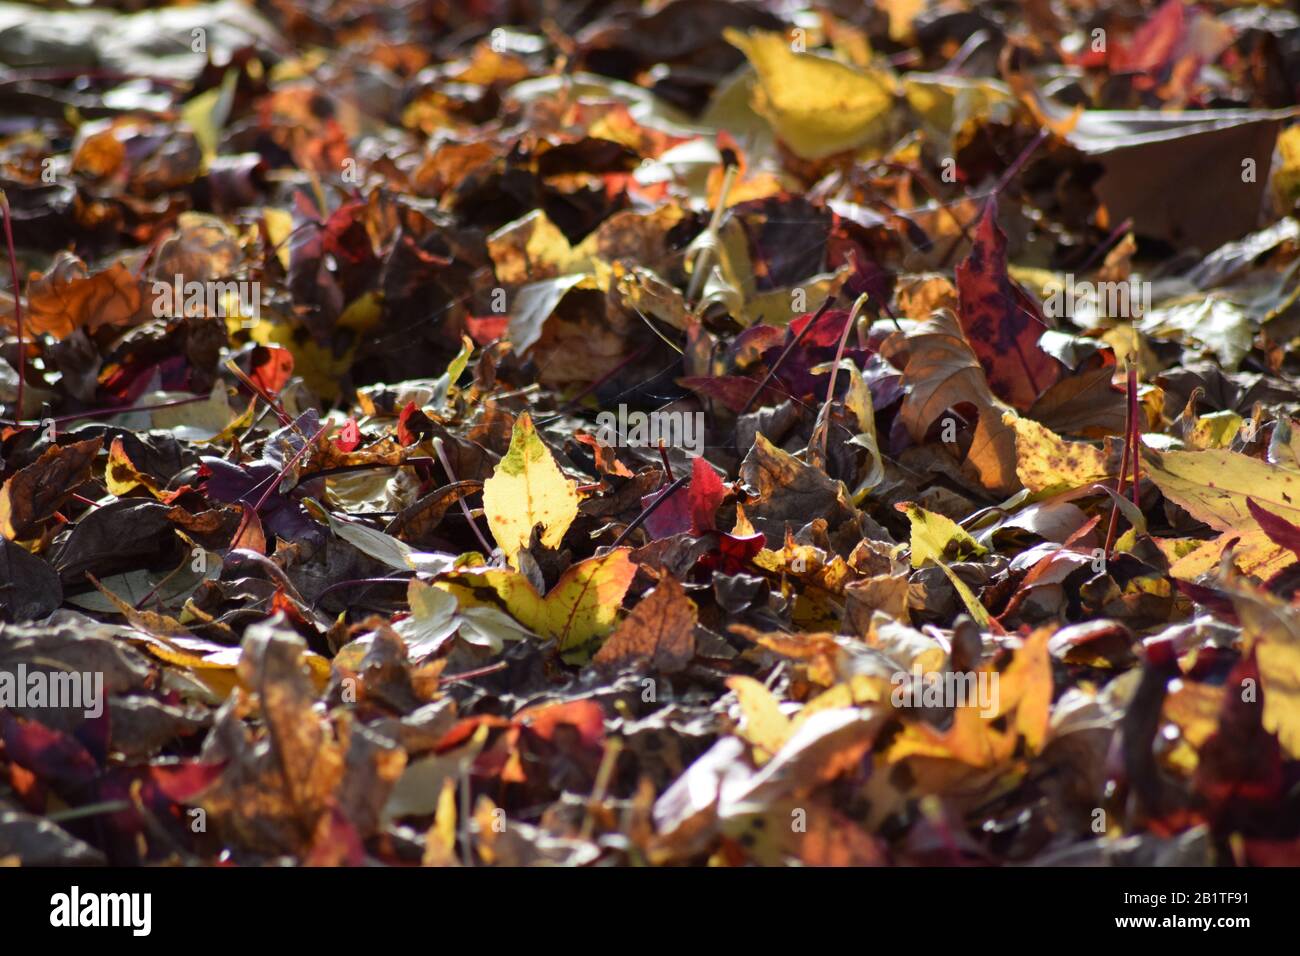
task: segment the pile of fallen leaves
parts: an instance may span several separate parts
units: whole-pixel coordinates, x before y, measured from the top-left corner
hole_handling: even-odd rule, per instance
[[[617,864],[1300,863],[1300,358],[1300,124],[1300,17],[1276,5],[1090,0],[1058,4],[903,1],[799,3],[229,0],[171,8],[0,3],[1,425],[0,563],[0,863]],[[18,692],[18,676],[101,678],[99,714]]]

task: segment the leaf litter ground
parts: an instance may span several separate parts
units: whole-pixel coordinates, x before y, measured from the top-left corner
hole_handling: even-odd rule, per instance
[[[832,4],[822,7],[679,0],[656,4],[247,4],[228,2],[155,10],[0,6],[0,205],[11,277],[0,297],[3,479],[0,514],[0,863],[666,865],[1110,863],[1263,865],[1300,862],[1300,387],[1292,347],[1299,336],[1300,17],[1276,7],[1233,4]]]

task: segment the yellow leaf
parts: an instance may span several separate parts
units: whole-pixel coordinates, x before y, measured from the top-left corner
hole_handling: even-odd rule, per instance
[[[105,468],[104,479],[107,490],[111,493],[120,497],[125,495],[139,486],[143,486],[156,497],[160,497],[158,485],[150,476],[139,471],[130,460],[124,449],[122,438],[119,436],[114,438],[109,451],[109,458]]]
[[[899,504],[899,510],[905,511],[911,524],[911,565],[919,569],[929,559],[943,570],[955,588],[973,619],[983,628],[991,626],[988,613],[969,588],[948,566],[942,557],[949,546],[955,544],[961,554],[983,555],[987,551],[951,519],[908,502]]]
[[[876,7],[886,12],[889,20],[889,31],[891,39],[897,42],[902,43],[910,39],[913,34],[913,21],[926,7],[926,0],[877,0]]]
[[[939,74],[912,74],[902,78],[902,91],[912,111],[920,117],[923,129],[938,142],[946,144],[967,124],[985,123],[992,119],[1003,119],[1014,111],[1016,104],[1008,88],[998,81]]]
[[[1187,446],[1194,449],[1218,449],[1227,448],[1240,430],[1243,423],[1242,417],[1231,411],[1224,411],[1204,415],[1197,418],[1185,440]]]
[[[1120,462],[1118,455],[1083,442],[1066,441],[1046,426],[1010,411],[1003,414],[1003,423],[1013,428],[1016,436],[1017,477],[1025,487],[1034,492],[1060,487],[1072,489],[1092,484],[1116,473]],[[1111,440],[1108,445],[1118,449],[1118,443]]]
[[[227,397],[226,388],[219,382],[214,385],[206,402],[158,408],[150,412],[153,428],[172,432],[175,436],[184,440],[205,443],[231,439],[232,429],[241,430],[251,424],[246,407],[243,414],[237,416],[232,413]],[[162,392],[142,397],[141,404],[163,403],[180,395]]]
[[[920,568],[928,560],[934,560],[939,563],[948,549],[953,548],[959,557],[983,556],[987,551],[962,528],[950,519],[940,514],[928,511],[911,503],[906,503],[903,509],[911,522],[911,562],[913,568]]]
[[[809,701],[791,721],[791,734],[815,714],[825,710],[880,704],[890,699],[891,687],[887,680],[877,675],[854,674],[846,681],[835,685]]]
[[[894,79],[888,71],[877,69],[860,70],[822,56],[793,52],[787,38],[778,32],[752,31],[747,34],[728,28],[723,36],[746,55],[758,75],[751,93],[751,106],[770,123],[777,135],[799,156],[805,159],[817,159],[883,139],[888,130],[888,120],[894,97]]]
[[[629,549],[621,548],[602,556],[587,559],[571,566],[544,597],[538,594],[524,574],[508,569],[467,570],[443,575],[434,582],[456,596],[460,607],[490,606],[503,610],[533,632],[557,641],[565,662],[582,663],[588,659],[597,641],[613,629],[623,597],[635,576],[637,567],[628,557]]]
[[[288,270],[290,266],[290,261],[288,241],[293,230],[293,223],[292,214],[283,209],[268,206],[262,209],[262,215],[266,230],[267,245],[273,249],[283,269]]]
[[[760,764],[765,762],[782,747],[791,734],[791,720],[781,712],[778,700],[763,684],[752,678],[744,676],[733,676],[726,681],[727,685],[737,696],[742,713],[742,723],[738,729],[739,735],[756,748],[755,760]]]
[[[237,669],[241,654],[240,648],[221,645],[185,634],[171,635],[152,634],[137,628],[128,639],[159,661],[189,670],[192,676],[220,699],[225,699],[239,683]],[[301,656],[316,688],[322,691],[330,677],[330,663],[318,654],[306,649]]]
[[[383,306],[380,295],[376,292],[372,291],[364,294],[349,304],[338,319],[336,326],[351,329],[359,333],[364,333],[369,331],[381,322]]]
[[[528,414],[523,412],[515,422],[509,449],[483,487],[484,509],[490,529],[511,565],[515,567],[518,551],[528,544],[533,527],[540,524],[543,529],[541,540],[546,547],[557,547],[577,514],[578,500],[575,482],[564,477],[550,452],[540,440]]]
[[[1162,716],[1179,727],[1181,738],[1169,756],[1169,761],[1185,772],[1195,771],[1198,760],[1198,751],[1218,729],[1224,704],[1225,688],[1191,682],[1178,681],[1162,705]]]
[[[522,284],[565,275],[590,272],[597,249],[596,233],[592,233],[582,242],[574,247],[543,210],[535,210],[522,218],[506,224],[486,238],[488,251],[495,267],[494,272],[499,282],[506,284]]]
[[[1230,584],[1226,589],[1230,591],[1246,640],[1246,651],[1255,650],[1260,676],[1263,707],[1262,722],[1265,729],[1276,734],[1289,759],[1300,759],[1300,617],[1292,606],[1262,589],[1233,588]],[[1242,688],[1233,688],[1230,692],[1241,693]]]
[[[1020,738],[1024,738],[1026,750],[1030,755],[1042,748],[1048,726],[1052,693],[1051,661],[1048,651],[1049,628],[1042,628],[1032,634],[1015,652],[1010,663],[1000,671],[987,662],[974,673],[975,686],[989,688],[991,701],[966,700],[954,708],[952,724],[944,732],[925,722],[910,723],[889,748],[887,760],[892,763],[908,757],[950,758],[973,767],[990,768],[1007,761],[1015,755]]]
[[[191,99],[181,110],[181,117],[193,131],[200,147],[204,165],[210,163],[217,155],[221,132],[230,114],[235,87],[239,77],[239,70],[228,69],[223,76],[220,86],[206,91]]]
[[[1259,528],[1245,504],[1248,496],[1266,509],[1293,523],[1300,522],[1300,474],[1239,453],[1222,450],[1156,452],[1144,447],[1145,473],[1161,490],[1165,496],[1185,509],[1194,517],[1219,530],[1245,530]]]
[[[1178,577],[1186,578],[1209,568],[1232,537],[1241,538],[1234,550],[1234,564],[1245,573],[1266,575],[1294,562],[1294,555],[1272,543],[1250,513],[1246,503],[1247,496],[1267,510],[1291,522],[1300,524],[1300,473],[1238,453],[1222,450],[1157,452],[1144,448],[1144,475],[1150,478],[1167,498],[1213,528],[1225,533],[1218,547],[1208,550],[1215,542],[1205,545],[1180,561],[1170,570]]]
[[[422,861],[424,866],[449,866],[455,863],[454,853],[457,821],[456,802],[456,779],[450,775],[444,778],[439,796],[434,819],[426,834],[426,843]]]
[[[1202,575],[1213,571],[1218,567],[1227,548],[1232,547],[1232,564],[1240,573],[1267,580],[1277,572],[1297,561],[1295,553],[1273,542],[1261,528],[1256,526],[1248,529],[1223,531],[1217,538],[1201,543],[1195,541],[1189,542],[1201,545],[1188,553],[1171,555],[1170,576],[1179,580],[1194,581]],[[1180,544],[1188,543],[1185,539],[1174,539]]]
[[[1281,162],[1273,174],[1273,190],[1281,206],[1289,209],[1300,196],[1300,125],[1293,125],[1280,133],[1277,139],[1277,149]]]

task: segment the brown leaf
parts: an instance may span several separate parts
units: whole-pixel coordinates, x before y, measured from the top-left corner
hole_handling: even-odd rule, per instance
[[[1126,397],[1124,391],[1111,385],[1115,370],[1113,364],[1082,372],[1059,381],[1046,390],[1030,409],[1029,416],[1058,433],[1093,438],[1123,434],[1126,421]]]
[[[102,445],[102,439],[97,438],[62,446],[50,446],[36,461],[15,473],[0,490],[0,533],[12,540],[23,540],[35,536],[41,523],[54,514],[79,486],[91,477],[91,466]]]
[[[29,332],[51,335],[58,339],[66,338],[77,328],[91,333],[104,326],[129,324],[141,311],[142,297],[140,281],[120,262],[98,273],[90,274],[85,264],[73,255],[61,252],[45,275],[33,275],[28,284],[28,305],[24,318]]]
[[[949,310],[938,310],[912,334],[895,333],[888,338],[881,349],[885,357],[897,365],[905,354],[903,381],[909,390],[900,412],[903,423],[914,440],[923,441],[932,424],[949,410],[964,403],[974,406],[978,414],[973,440],[962,465],[980,485],[991,491],[1008,494],[1017,490],[1015,433],[1001,421],[1005,408],[991,393],[983,370],[954,315]]]
[[[330,726],[314,709],[315,689],[303,666],[304,640],[274,622],[250,627],[243,641],[238,676],[248,695],[253,693],[263,726],[262,734],[254,736],[234,715],[252,703],[243,691],[233,695],[205,748],[206,756],[229,759],[229,764],[203,800],[204,806],[240,839],[260,848],[281,851],[302,850],[311,845],[323,815],[330,811],[343,773],[345,755]]]
[[[796,531],[817,517],[825,517],[832,528],[857,528],[857,512],[848,501],[843,484],[828,477],[824,471],[806,464],[772,444],[760,433],[755,436],[754,444],[741,466],[741,476],[745,483],[758,492],[758,501],[746,504],[745,509],[755,528],[765,534],[770,545],[783,541],[788,527]],[[862,535],[854,533],[852,543],[856,544]]]
[[[681,586],[671,575],[665,574],[650,594],[638,603],[593,658],[593,663],[602,666],[616,667],[647,658],[656,670],[669,674],[684,669],[694,656],[694,629],[698,620],[698,611]]]

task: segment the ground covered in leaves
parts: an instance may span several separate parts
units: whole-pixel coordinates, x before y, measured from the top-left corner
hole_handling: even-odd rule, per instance
[[[0,455],[0,863],[575,865],[1099,863],[1300,864],[1300,363],[1290,353],[1300,334],[1300,126],[1300,18],[1278,6],[1212,2],[628,2],[228,0],[173,8],[0,4],[0,209],[4,215]]]

